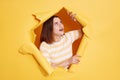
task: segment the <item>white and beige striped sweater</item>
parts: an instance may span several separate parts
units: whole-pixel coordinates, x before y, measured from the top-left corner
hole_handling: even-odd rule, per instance
[[[64,34],[66,35],[63,35],[60,41],[52,43],[53,44],[47,44],[46,42],[42,42],[40,46],[40,49],[42,53],[50,64],[53,63],[58,64],[72,57],[73,53],[72,55],[72,43],[77,39],[80,37],[79,31],[77,30],[73,30],[75,31],[71,31]]]

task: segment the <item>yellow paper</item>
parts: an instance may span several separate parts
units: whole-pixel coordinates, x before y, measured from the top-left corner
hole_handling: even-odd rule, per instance
[[[0,35],[0,80],[54,80],[120,80],[119,73],[120,75],[120,36],[119,38],[120,32],[120,21],[120,9],[119,11],[120,5],[119,6],[120,1],[118,0],[96,0],[98,1],[92,0],[50,0],[52,1],[44,0],[4,0],[0,2],[0,25],[1,23]],[[44,65],[44,66],[39,65],[39,62],[37,63],[36,59],[31,55],[24,55],[19,52],[21,48],[22,51],[26,53],[26,52],[30,53],[33,52],[37,54],[40,53],[40,52],[36,46],[34,45],[31,48],[29,45],[33,44],[34,40],[35,40],[35,34],[30,30],[36,28],[36,24],[40,25],[41,24],[51,16],[55,14],[64,7],[69,11],[71,11],[77,14],[78,18],[84,22],[85,20],[86,27],[82,28],[85,34],[85,40],[81,41],[84,43],[85,41],[85,46],[87,47],[83,48],[84,44],[81,44],[77,52],[79,54],[83,56],[79,59],[82,61],[78,64],[72,66],[69,71],[65,71],[64,69],[59,68],[55,70],[54,70],[49,66],[46,65],[48,64],[44,58],[40,59],[37,58],[38,61],[40,60],[40,63]],[[32,15],[34,14],[36,15],[42,12],[46,12],[41,15],[39,15],[39,17],[42,21],[41,23],[37,22]],[[43,75],[44,71],[51,75],[47,76]],[[22,48],[23,45],[27,46],[28,43],[29,48],[24,47]]]

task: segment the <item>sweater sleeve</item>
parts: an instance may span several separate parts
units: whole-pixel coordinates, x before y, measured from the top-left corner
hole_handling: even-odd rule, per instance
[[[49,49],[45,42],[42,42],[40,46],[40,48],[39,48],[42,53],[42,54],[47,60],[51,65],[50,53],[49,55]]]
[[[67,36],[70,40],[71,38],[72,43],[76,40],[81,37],[79,30],[72,30],[74,31],[70,31],[66,33]]]

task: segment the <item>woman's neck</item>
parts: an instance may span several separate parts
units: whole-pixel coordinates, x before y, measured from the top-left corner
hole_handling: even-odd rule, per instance
[[[54,35],[54,41],[56,42],[60,41],[62,36],[60,35],[61,36],[56,35],[55,37]]]

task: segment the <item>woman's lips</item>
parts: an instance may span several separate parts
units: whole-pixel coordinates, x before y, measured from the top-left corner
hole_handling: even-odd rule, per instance
[[[63,31],[65,29],[59,29],[59,31]]]

